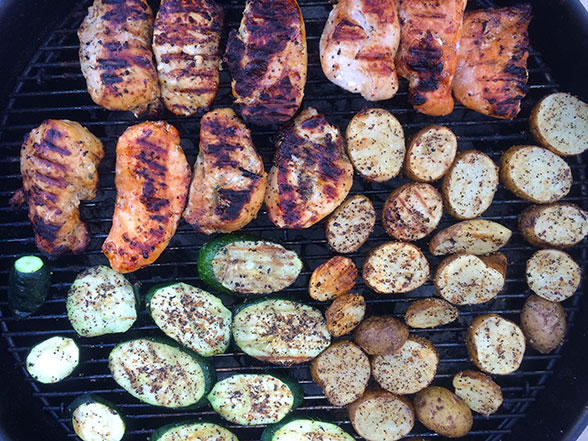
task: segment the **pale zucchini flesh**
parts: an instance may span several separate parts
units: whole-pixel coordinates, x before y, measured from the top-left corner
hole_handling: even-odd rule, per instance
[[[547,300],[554,302],[560,302],[572,296],[577,290],[581,281],[581,270],[579,265],[574,261],[570,255],[560,250],[547,249],[535,252],[527,262],[526,269],[526,278],[529,288],[537,295]]]
[[[457,223],[438,232],[432,239],[430,243],[430,252],[434,255],[456,254],[462,252],[477,255],[484,255],[496,252],[508,242],[512,235],[512,231],[498,223],[492,221],[480,219],[472,219]]]
[[[192,423],[181,423],[165,426],[155,431],[148,441],[186,441],[190,440],[207,441],[239,441],[236,435],[227,429],[219,425],[212,423],[199,421]]]
[[[354,195],[342,203],[328,219],[326,225],[326,236],[329,246],[338,253],[350,253],[358,250],[366,241],[373,230],[376,220],[376,213],[372,203],[369,198],[363,195]]]
[[[125,431],[125,424],[119,413],[114,409],[98,401],[90,401],[80,405],[73,411],[72,418],[72,423],[75,433],[84,441],[120,441],[124,435]]]
[[[26,368],[28,373],[37,381],[47,384],[59,382],[71,374],[79,363],[79,349],[75,342],[69,338],[58,336],[54,336],[34,346],[29,353],[26,359]]]
[[[335,424],[316,420],[306,419],[295,419],[275,429],[268,427],[262,436],[262,441],[350,441],[354,441],[353,437]]]

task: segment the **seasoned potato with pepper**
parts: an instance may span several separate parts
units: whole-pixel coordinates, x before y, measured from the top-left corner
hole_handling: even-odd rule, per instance
[[[326,235],[327,241],[330,247],[337,252],[346,254],[357,251],[367,240],[374,228],[376,217],[376,213],[372,203],[368,197],[360,194],[350,197],[341,204],[328,219],[326,223]]]
[[[424,426],[443,436],[454,438],[464,437],[470,430],[473,424],[473,417],[471,411],[462,399],[447,389],[435,386],[431,386],[417,393],[414,399],[415,412],[418,419]]]
[[[453,386],[455,390],[455,394],[463,400],[467,404],[470,409],[487,417],[487,416],[496,412],[503,402],[502,389],[489,376],[473,370],[464,370],[456,374],[453,379]]]
[[[388,354],[396,352],[404,345],[409,335],[408,329],[404,323],[392,317],[386,316],[371,316],[361,322],[354,332],[354,340],[367,354],[372,355]]]
[[[311,298],[321,301],[328,301],[348,292],[355,286],[358,271],[352,260],[346,257],[340,256],[335,256],[326,262],[317,267],[312,273],[309,284],[309,293]]]
[[[358,294],[344,294],[337,297],[326,311],[325,316],[327,323],[327,329],[332,336],[337,337],[344,335],[356,328],[363,319],[365,315],[366,305],[364,297]]]
[[[450,323],[456,320],[459,315],[459,310],[448,302],[442,299],[432,298],[428,298],[415,301],[409,306],[405,314],[405,321],[408,326],[415,328],[432,328]]]
[[[581,270],[579,265],[574,261],[570,255],[560,250],[548,249],[536,251],[527,262],[526,267],[526,278],[529,288],[537,295],[547,300],[554,302],[560,302],[572,296],[578,288],[581,280]]]
[[[509,229],[496,222],[480,219],[473,219],[460,222],[438,232],[431,240],[429,248],[432,255],[437,255],[454,254],[462,252],[477,255],[483,255],[493,253],[497,251],[505,245],[511,237],[512,233]]]
[[[554,350],[562,343],[566,328],[566,319],[565,312],[561,304],[549,301],[535,295],[530,295],[524,303],[521,313],[521,326],[522,330],[525,335],[530,346],[536,350],[544,354],[550,353]]]
[[[439,179],[446,174],[453,162],[457,152],[457,139],[453,132],[447,127],[435,125],[428,127],[422,129],[414,135],[410,142],[406,153],[404,165],[404,172],[409,179],[421,182],[432,182]]]
[[[562,202],[545,205],[537,205],[530,207],[523,211],[519,217],[519,229],[526,240],[533,245],[540,247],[566,248],[578,244],[588,233],[588,213],[576,205]]]

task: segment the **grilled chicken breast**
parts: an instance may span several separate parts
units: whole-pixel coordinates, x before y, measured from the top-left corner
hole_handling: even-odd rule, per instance
[[[155,261],[166,247],[175,232],[186,203],[191,175],[190,167],[180,146],[180,138],[176,129],[165,121],[152,122],[148,121],[128,128],[119,138],[116,149],[116,172],[115,183],[117,191],[117,197],[111,230],[102,247],[104,254],[108,257],[111,267],[120,273],[126,273],[135,271]]]
[[[23,179],[24,193],[38,248],[52,256],[57,256],[69,250],[77,254],[85,249],[89,240],[89,234],[86,225],[80,219],[79,206],[80,200],[89,200],[95,198],[98,181],[97,167],[104,156],[104,150],[101,141],[78,123],[66,120],[46,120],[27,135],[21,150],[20,166]]]
[[[453,79],[457,66],[457,47],[461,35],[464,12],[467,0],[424,1],[420,0],[397,0],[398,12],[401,28],[401,44],[395,60],[399,74],[409,80],[409,101],[417,111],[434,116],[446,115],[452,112],[454,104],[451,92]]]
[[[307,228],[319,221],[329,214],[345,199],[352,185],[353,167],[344,150],[344,140],[337,128],[328,123],[326,119],[313,108],[307,108],[298,115],[289,126],[285,127],[278,135],[273,165],[268,175],[268,182],[265,198],[265,202],[269,218],[278,228],[298,229]]]
[[[343,89],[355,93],[360,93],[366,100],[375,101],[392,98],[398,90],[398,80],[394,62],[394,58],[400,42],[400,25],[393,0],[339,0],[333,7],[327,21],[320,40],[320,58],[323,71],[328,79]]]
[[[237,105],[244,120],[251,123],[264,124],[287,121],[294,115],[300,106],[304,92],[307,72],[307,50],[304,21],[296,0],[248,0],[239,29],[230,31],[225,58],[232,76],[232,90]]]
[[[219,76],[220,60],[219,45],[224,16],[223,9],[212,0],[162,0],[154,25],[153,51],[156,59],[163,104],[170,111],[177,115],[189,116],[210,106],[216,95],[219,85]]]
[[[95,0],[78,31],[80,46],[79,55],[82,72],[87,82],[87,87],[93,101],[108,110],[131,111],[136,115],[158,106],[160,92],[157,74],[153,60],[151,48],[151,40],[153,28],[153,13],[145,0]]]
[[[519,6],[497,9],[478,10],[466,13],[464,18],[463,33],[460,43],[457,69],[453,86],[454,97],[463,105],[480,113],[503,119],[514,119],[520,110],[520,103],[528,91],[527,81],[528,77],[527,67],[528,49],[528,26],[531,19],[531,8],[528,4]]]
[[[198,232],[209,234],[216,232],[230,232],[238,230],[255,218],[263,202],[266,184],[266,175],[261,157],[257,153],[251,139],[250,132],[230,108],[213,110],[202,117],[201,124],[199,153],[196,161],[187,206],[183,216]]]

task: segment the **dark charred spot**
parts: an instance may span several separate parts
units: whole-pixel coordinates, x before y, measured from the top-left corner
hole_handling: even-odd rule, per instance
[[[43,152],[45,150],[54,152],[64,156],[70,156],[71,152],[67,148],[61,147],[55,144],[47,137],[42,142],[38,144],[34,144],[35,149],[39,152]],[[55,165],[63,170],[65,169],[65,165],[61,164],[52,163],[51,165],[55,164]]]
[[[421,94],[416,90],[412,90],[409,95],[409,101],[412,105],[417,106],[424,104],[427,100],[425,96]]]
[[[147,5],[140,0],[128,0],[124,1],[118,0],[107,0],[102,2],[105,4],[114,5],[111,9],[102,15],[102,19],[116,25],[121,25],[125,23],[129,20],[143,21],[151,18],[151,14],[147,9]]]
[[[34,215],[32,220],[32,224],[35,235],[40,238],[46,241],[51,243],[56,241],[58,233],[62,226],[63,225],[53,225],[45,222],[43,218],[38,215]]]
[[[122,82],[123,81],[121,77],[117,75],[106,72],[105,72],[100,75],[101,80],[104,85],[110,85]]]
[[[335,40],[344,41],[349,41],[362,40],[366,38],[366,34],[363,28],[358,24],[344,19],[339,22],[336,26],[331,37]]]
[[[45,139],[50,142],[53,142],[59,139],[63,136],[61,132],[53,127],[52,127],[46,132]]]
[[[510,63],[505,67],[504,72],[512,75],[520,79],[526,79],[527,75],[527,71],[524,67],[518,66],[514,63]]]
[[[236,190],[222,188],[218,189],[219,202],[215,209],[215,213],[224,221],[231,221],[237,219],[241,213],[243,207],[250,201],[251,193],[249,189],[243,190]]]

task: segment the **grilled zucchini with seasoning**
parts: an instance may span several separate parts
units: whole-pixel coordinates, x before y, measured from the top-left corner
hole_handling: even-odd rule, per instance
[[[207,356],[224,353],[230,342],[232,316],[231,311],[225,307],[220,299],[207,292],[184,283],[171,283],[152,288],[147,294],[145,300],[147,311],[161,330],[167,335],[186,347],[190,348],[200,355]]]
[[[567,248],[577,244],[588,234],[588,213],[576,205],[569,203],[558,202],[553,204],[532,206],[523,211],[519,217],[519,229],[526,240],[533,245],[540,247]]]
[[[35,345],[26,357],[26,369],[33,379],[44,384],[49,384],[58,382],[70,375],[79,364],[79,349],[76,343],[71,338],[55,336]]]
[[[432,239],[429,247],[431,254],[439,256],[439,255],[452,254],[463,252],[476,255],[483,255],[493,253],[497,251],[507,243],[512,235],[512,232],[507,228],[495,222],[481,219],[473,219],[460,222],[438,232]]]
[[[148,441],[168,441],[191,440],[224,441],[238,441],[238,438],[229,430],[219,425],[213,423],[202,421],[197,421],[193,422],[180,422],[167,425],[155,430]]]
[[[326,326],[326,322],[320,311],[304,304],[288,300],[273,298],[264,298],[242,304],[234,310],[233,337],[236,344],[247,354],[260,360],[280,365],[288,365],[305,362],[314,358],[330,345],[331,337]]]
[[[200,250],[198,258],[198,272],[201,279],[210,286],[221,293],[230,294],[265,294],[280,291],[291,285],[297,278],[302,268],[302,263],[295,252],[285,249],[281,245],[259,239],[251,236],[238,234],[223,234],[204,244]]]
[[[84,441],[120,441],[124,435],[125,431],[125,422],[114,405],[101,397],[91,394],[87,394],[76,398],[68,408],[71,415],[72,425],[75,433]]]
[[[225,419],[236,424],[249,425],[271,424],[280,421],[303,401],[304,393],[297,381],[291,378],[269,374],[255,374],[235,374],[217,383],[209,394],[208,399],[213,409]]]
[[[276,424],[268,426],[262,434],[261,441],[354,441],[353,437],[335,424],[314,419],[297,417],[289,417]]]

